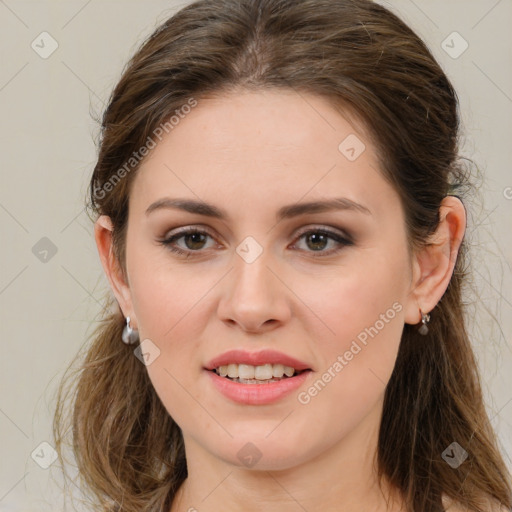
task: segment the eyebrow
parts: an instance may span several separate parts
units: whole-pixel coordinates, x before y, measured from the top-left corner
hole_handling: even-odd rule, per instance
[[[347,198],[340,197],[322,201],[307,202],[288,205],[282,207],[277,211],[276,218],[279,221],[305,214],[321,213],[331,211],[352,211],[362,213],[368,215],[372,215],[371,211],[365,206]],[[152,212],[161,209],[176,209],[185,211],[191,213],[215,218],[221,220],[228,220],[230,217],[226,210],[203,201],[180,198],[171,198],[165,197],[154,202],[148,207],[145,213],[148,215]]]

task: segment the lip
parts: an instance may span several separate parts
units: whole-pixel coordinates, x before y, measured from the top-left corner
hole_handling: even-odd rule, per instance
[[[205,367],[206,370],[213,370],[221,366],[227,365],[231,363],[258,366],[266,364],[282,364],[293,368],[298,371],[312,369],[308,364],[285,354],[271,349],[267,349],[256,352],[250,352],[243,350],[231,350],[220,355],[211,360]],[[272,383],[265,385],[270,386]]]
[[[245,384],[232,381],[224,377],[219,376],[214,371],[206,370],[205,371],[218,391],[228,398],[235,402],[247,405],[261,405],[270,404],[278,401],[288,395],[301,386],[312,372],[310,371],[305,371],[295,376],[289,378],[285,378],[280,381],[262,384]]]

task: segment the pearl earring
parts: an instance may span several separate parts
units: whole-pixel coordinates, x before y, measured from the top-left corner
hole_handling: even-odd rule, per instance
[[[122,335],[122,341],[127,344],[134,344],[138,342],[139,340],[138,330],[134,329],[131,328],[130,323],[130,316],[126,317],[126,324],[123,330]]]
[[[419,329],[419,333],[423,335],[426,335],[429,331],[427,324],[430,320],[430,316],[429,314],[425,314],[420,310],[422,326]]]

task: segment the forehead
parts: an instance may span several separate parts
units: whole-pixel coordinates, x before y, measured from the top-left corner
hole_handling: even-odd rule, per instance
[[[174,197],[188,197],[221,202],[220,206],[228,207],[225,201],[246,208],[265,200],[269,207],[276,201],[276,209],[283,204],[298,201],[302,198],[312,200],[327,196],[344,196],[359,202],[372,202],[377,211],[394,192],[381,176],[376,152],[361,123],[355,123],[353,116],[342,116],[326,98],[291,90],[232,93],[202,99],[162,139],[143,162],[137,173],[133,200],[142,207],[166,195]]]

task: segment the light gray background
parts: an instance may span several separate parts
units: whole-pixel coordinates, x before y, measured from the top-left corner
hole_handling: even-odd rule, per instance
[[[44,1],[0,0],[0,55],[1,160],[0,217],[1,232],[0,299],[0,338],[2,342],[0,416],[0,511],[63,511],[58,463],[44,470],[30,457],[35,449],[43,463],[51,454],[51,448],[40,443],[52,443],[51,424],[56,386],[68,363],[90,333],[92,323],[98,316],[107,285],[103,276],[92,235],[92,225],[83,209],[86,187],[95,162],[97,127],[90,114],[100,115],[123,66],[145,36],[184,3],[169,1]],[[511,152],[512,86],[512,2],[508,0],[392,0],[384,3],[411,25],[426,41],[453,82],[460,98],[465,132],[464,155],[475,160],[486,176],[481,188],[485,199],[484,208],[472,205],[467,237],[474,245],[473,262],[480,303],[471,306],[475,322],[470,326],[482,371],[482,379],[492,421],[499,434],[505,459],[512,466],[512,193]],[[59,43],[56,51],[44,60],[30,45],[45,30]],[[470,46],[455,60],[443,50],[441,43],[456,30]],[[32,248],[45,236],[57,247],[56,255],[34,254]],[[461,40],[451,38],[447,43],[460,50]]]

